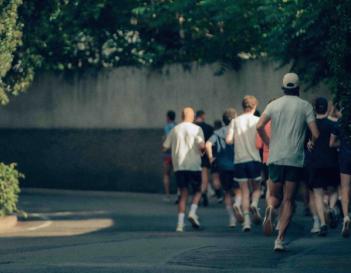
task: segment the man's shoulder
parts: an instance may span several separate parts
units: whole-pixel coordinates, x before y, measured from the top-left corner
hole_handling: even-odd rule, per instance
[[[198,125],[194,123],[188,122],[183,122],[179,124],[174,128],[185,128],[194,130],[198,130],[202,128]]]

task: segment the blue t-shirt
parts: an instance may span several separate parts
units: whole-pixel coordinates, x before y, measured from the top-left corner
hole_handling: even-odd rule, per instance
[[[176,125],[176,123],[172,122],[168,123],[164,126],[164,134],[166,138],[172,130]],[[164,155],[167,156],[171,156],[171,151],[168,151],[164,152]]]
[[[226,127],[222,127],[222,128],[215,131],[208,141],[212,143],[213,147],[213,151],[216,158],[216,166],[217,166],[219,170],[234,170],[234,145],[228,145],[225,140],[226,138],[228,128]]]
[[[164,130],[165,136],[169,136],[168,135],[171,131],[176,125],[174,122],[170,122],[172,123],[168,123],[164,126]]]

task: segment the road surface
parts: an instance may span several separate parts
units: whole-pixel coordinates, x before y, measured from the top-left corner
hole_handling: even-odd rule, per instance
[[[0,273],[38,273],[55,272],[59,273],[78,272],[90,273],[137,272],[163,273],[180,272],[199,272],[292,273],[342,273],[351,272],[351,239],[343,239],[340,235],[340,227],[336,230],[332,230],[326,239],[309,235],[311,220],[301,215],[302,205],[298,203],[298,208],[288,234],[288,252],[275,254],[272,250],[274,237],[263,237],[260,227],[256,227],[249,233],[243,233],[239,226],[232,230],[227,229],[227,216],[222,204],[211,203],[209,208],[198,208],[204,229],[197,231],[192,231],[189,223],[185,234],[174,233],[176,222],[176,206],[162,201],[162,195],[129,193],[83,192],[44,190],[26,190],[20,197],[20,207],[29,213],[29,218],[25,221],[21,221],[17,227],[8,232],[0,234]]]

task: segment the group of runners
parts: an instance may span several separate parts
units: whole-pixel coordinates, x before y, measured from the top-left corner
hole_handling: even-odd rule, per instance
[[[332,229],[337,227],[338,219],[342,219],[342,237],[349,237],[350,231],[349,205],[351,174],[351,147],[347,137],[343,132],[343,128],[336,120],[341,117],[341,112],[335,106],[331,112],[328,101],[325,97],[316,98],[314,106],[299,97],[300,90],[298,74],[288,73],[283,77],[282,84],[283,96],[271,101],[261,115],[257,115],[258,100],[253,96],[245,96],[242,101],[242,112],[239,116],[234,107],[224,110],[222,119],[224,126],[215,130],[205,122],[205,114],[202,110],[196,112],[190,107],[183,108],[181,115],[182,121],[176,125],[174,111],[167,112],[167,125],[165,129],[165,139],[163,144],[164,160],[164,183],[166,195],[169,198],[170,170],[174,170],[178,191],[178,220],[176,231],[183,232],[185,227],[185,216],[190,187],[193,193],[191,204],[187,217],[194,229],[201,228],[197,211],[201,198],[204,205],[208,205],[207,194],[209,179],[209,169],[213,174],[213,186],[217,195],[224,189],[224,202],[229,218],[229,227],[234,228],[238,223],[242,224],[242,230],[246,232],[251,230],[251,224],[262,224],[264,234],[268,236],[277,230],[278,234],[274,244],[274,251],[285,251],[284,239],[295,208],[295,196],[300,182],[304,181],[309,193],[309,203],[313,218],[312,232],[324,237],[328,233],[328,223]],[[265,214],[261,216],[259,205],[262,181],[266,181],[266,203]],[[337,208],[337,201],[341,200],[341,212]]]

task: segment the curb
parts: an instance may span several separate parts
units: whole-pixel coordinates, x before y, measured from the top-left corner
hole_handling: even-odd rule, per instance
[[[3,232],[7,231],[12,228],[16,226],[17,224],[17,215],[10,215],[8,216],[0,216],[0,233]]]

